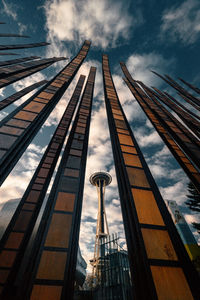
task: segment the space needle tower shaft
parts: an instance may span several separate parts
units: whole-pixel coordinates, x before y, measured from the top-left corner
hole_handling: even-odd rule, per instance
[[[105,203],[104,199],[105,191],[105,187],[111,183],[112,179],[110,175],[108,173],[104,172],[97,172],[93,174],[92,174],[90,178],[90,183],[95,186],[96,186],[97,190],[98,198],[98,213],[97,218],[96,237],[95,241],[94,258],[90,261],[93,266],[93,273],[98,271],[99,266],[100,262],[100,258],[104,256],[105,254],[105,249],[101,242],[102,239],[109,235],[108,223],[107,220],[105,208]]]

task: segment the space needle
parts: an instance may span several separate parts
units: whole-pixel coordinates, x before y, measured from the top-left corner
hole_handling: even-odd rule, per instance
[[[94,255],[93,259],[90,260],[91,265],[93,266],[93,270],[92,274],[98,279],[98,275],[100,271],[101,267],[101,259],[105,254],[105,249],[103,244],[102,246],[102,239],[103,239],[109,235],[108,223],[107,220],[105,208],[105,203],[104,199],[105,191],[105,187],[109,185],[112,181],[112,177],[106,172],[96,172],[90,176],[90,183],[95,186],[96,186],[97,190],[98,198],[98,213],[97,218],[96,235],[95,242]]]

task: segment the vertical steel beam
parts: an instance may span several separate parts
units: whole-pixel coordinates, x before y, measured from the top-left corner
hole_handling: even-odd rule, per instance
[[[24,103],[21,105],[1,122],[0,123],[0,184],[3,182],[17,162],[45,121],[66,90],[83,62],[89,50],[90,45],[90,41],[85,41],[81,49],[75,58],[65,67],[47,84]]]
[[[53,300],[73,299],[74,284],[79,235],[83,193],[86,163],[90,123],[96,68],[91,67],[89,75],[77,113],[58,169],[42,219],[35,241],[29,265],[27,268],[27,276],[28,280],[27,285],[29,288],[19,294],[19,299],[35,299],[40,300],[49,299],[50,295],[54,295]]]
[[[166,126],[168,126],[171,131],[176,139],[180,141],[180,143],[188,141],[188,144],[185,142],[183,148],[187,149],[188,155],[190,152],[190,155],[193,160],[200,169],[199,157],[200,159],[200,142],[198,138],[192,134],[190,130],[189,130],[160,103],[156,98],[154,94],[151,89],[150,89],[145,85],[142,82],[138,81],[152,103],[152,105],[157,114],[161,116],[162,118],[162,122],[164,122]],[[133,83],[138,91],[140,93],[141,89],[137,84],[137,83],[133,81]],[[190,146],[191,142],[193,145],[193,147]],[[194,151],[190,149],[194,148]]]
[[[164,116],[162,110],[161,112],[157,106],[154,110],[154,104],[150,98],[146,95],[142,89],[140,89],[136,82],[133,79],[127,69],[124,63],[121,64],[122,69],[126,77],[125,81],[135,98],[138,102],[146,114],[165,143],[180,165],[186,173],[195,186],[198,191],[200,191],[200,177],[199,170],[192,160],[190,156],[186,155],[186,153],[179,144],[174,137],[173,131],[168,130],[169,126],[164,123],[162,116]],[[175,123],[173,126],[175,127]],[[178,133],[178,128],[177,131]],[[195,147],[196,149],[196,144]]]
[[[190,83],[189,83],[181,78],[178,79],[181,81],[186,85],[197,93],[200,94],[200,89],[196,87]]]
[[[154,90],[150,89],[148,89],[150,94],[152,94],[158,99],[166,105],[175,112],[186,125],[186,126],[190,128],[190,129],[194,134],[200,138],[200,122],[193,117],[190,113],[191,112],[187,112],[180,107],[169,98],[157,88],[154,88]]]
[[[166,92],[163,93],[171,100],[179,106],[185,111],[187,112],[194,117],[199,120],[200,120],[200,117],[186,107],[172,96],[168,93]]]
[[[180,93],[180,94],[189,99],[199,107],[200,107],[200,102],[196,97],[191,94],[186,90],[180,86],[177,82],[173,80],[170,76],[166,75],[165,76],[165,77],[154,71],[151,71],[166,82]]]
[[[131,270],[133,294],[136,299],[181,299],[185,300],[192,299],[198,299],[199,291],[198,276],[188,256],[171,218],[156,184],[152,176],[123,111],[122,107],[119,101],[111,75],[107,56],[103,54],[103,72],[105,96],[106,107],[116,172],[126,236]]]
[[[57,162],[65,139],[75,110],[80,96],[84,81],[85,76],[81,76],[79,80],[69,103],[44,154],[27,188],[10,222],[0,242],[0,266],[1,282],[0,287],[2,290],[1,298],[6,300],[11,299],[16,295],[17,287],[15,283],[16,278],[19,277],[19,270],[23,259],[27,251],[27,246],[30,239],[39,213],[46,194],[47,189]],[[10,261],[8,265],[5,264],[4,257],[6,256]]]

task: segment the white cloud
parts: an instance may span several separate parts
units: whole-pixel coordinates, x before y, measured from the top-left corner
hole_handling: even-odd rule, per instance
[[[156,152],[154,158],[160,159],[163,158],[163,157],[168,159],[169,156],[171,156],[171,152],[169,150],[167,146],[164,146],[160,151]]]
[[[17,11],[20,7],[19,8],[16,4],[10,3],[9,4],[7,0],[2,0],[3,7],[2,11],[9,16],[15,21],[17,21],[18,17],[17,15]],[[17,22],[17,23],[19,30],[19,34],[23,34],[27,29],[27,25],[24,24],[20,22]]]
[[[34,144],[30,144],[26,151],[22,156],[21,158],[2,185],[1,187],[0,194],[1,203],[5,202],[11,199],[13,199],[20,198],[25,190],[38,164],[45,149],[39,146]]]
[[[9,114],[7,112],[1,111],[0,114],[0,120],[1,120],[7,116]]]
[[[182,180],[177,182],[173,185],[163,188],[160,189],[162,195],[164,199],[174,200],[176,201],[178,205],[182,205],[186,201],[187,187],[187,183],[188,181],[186,177],[184,178],[185,179],[181,178]]]
[[[179,41],[185,44],[192,44],[196,42],[200,35],[200,2],[197,0],[187,0],[183,2],[178,6],[174,6],[169,9],[165,10],[162,17],[161,36],[164,37],[167,35],[174,41]]]
[[[5,88],[1,88],[0,91],[0,97],[4,97]]]
[[[135,16],[130,16],[128,9],[128,4],[117,1],[112,1],[104,0],[100,1],[92,0],[77,1],[69,0],[53,0],[51,1],[46,1],[45,6],[44,5],[47,20],[46,25],[48,32],[48,36],[52,41],[55,37],[56,40],[71,42],[77,41],[80,46],[84,39],[92,40],[93,45],[98,46],[104,49],[108,47],[116,47],[119,43],[119,39],[127,40],[130,36],[130,29],[132,30],[142,22],[141,12],[135,9]]]
[[[26,32],[27,28],[27,25],[25,25],[20,22],[16,23],[18,24],[19,30],[19,34],[24,34],[22,33]]]
[[[156,131],[154,129],[153,132],[147,135],[142,135],[137,133],[136,135],[138,140],[138,144],[139,143],[141,147],[148,147],[153,145],[157,145],[162,143],[162,141],[160,137]]]
[[[147,85],[150,86],[154,85],[158,87],[163,81],[152,73],[151,70],[155,70],[159,73],[163,73],[164,72],[175,63],[173,58],[165,58],[160,54],[152,52],[150,53],[144,53],[142,54],[134,53],[130,55],[126,63],[126,65],[130,73],[134,79],[139,80],[143,82]]]
[[[200,222],[200,220],[199,215],[195,214],[194,215],[186,214],[184,216],[187,222],[190,223],[196,222]]]
[[[9,3],[8,5],[7,1],[3,0],[2,1],[3,7],[3,11],[9,16],[13,18],[14,20],[18,20],[17,19],[16,7],[12,6],[14,5]]]

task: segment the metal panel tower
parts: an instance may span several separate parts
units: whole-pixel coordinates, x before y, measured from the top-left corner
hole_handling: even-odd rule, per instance
[[[109,232],[107,220],[105,209],[104,197],[105,193],[105,187],[111,183],[112,179],[112,178],[108,173],[104,172],[96,172],[90,176],[90,183],[95,186],[96,186],[97,190],[98,198],[98,210],[97,221],[96,234],[95,243],[94,254],[94,258],[90,260],[91,265],[93,266],[93,270],[92,274],[93,278],[95,276],[98,282],[99,274],[100,276],[101,262],[101,257],[105,256],[105,246],[101,241],[103,238],[109,235]]]
[[[151,299],[155,300],[168,299],[177,299],[186,300],[199,299],[199,286],[198,275],[193,267],[183,244],[164,203],[162,197],[145,160],[125,115],[116,91],[111,74],[107,55],[103,55],[103,76],[106,108],[115,165],[126,238],[131,271],[133,299]],[[163,119],[166,117],[162,114]]]

